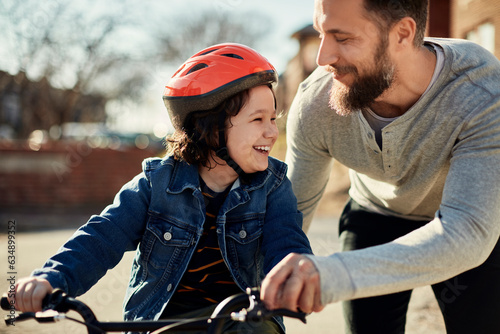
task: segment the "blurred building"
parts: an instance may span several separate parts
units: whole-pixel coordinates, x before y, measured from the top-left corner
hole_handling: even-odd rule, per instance
[[[111,132],[105,125],[106,116],[105,105],[107,101],[103,96],[80,94],[73,90],[63,90],[52,87],[46,78],[36,81],[29,80],[23,72],[13,76],[0,70],[0,220],[6,223],[8,219],[20,219],[19,224],[27,228],[44,228],[50,225],[55,218],[44,218],[49,212],[57,217],[70,213],[99,213],[113,198],[122,185],[141,172],[141,162],[145,158],[162,154],[163,148],[160,138],[143,134],[127,134]],[[62,224],[70,224],[75,222],[67,221]]]
[[[481,45],[487,49],[500,59],[500,1],[496,0],[431,0],[430,4],[429,36],[458,38],[471,40]]]
[[[291,38],[296,39],[299,45],[298,53],[290,60],[284,72],[280,77],[277,94],[278,100],[278,110],[287,112],[295,95],[300,82],[302,81],[312,73],[316,67],[316,57],[320,43],[317,32],[313,29],[312,24],[306,26],[292,34]],[[280,129],[281,131],[285,130],[284,121],[283,119],[280,123]]]
[[[426,35],[434,37],[444,37],[466,39],[476,42],[491,52],[500,60],[500,0],[430,0],[428,26]],[[320,42],[317,33],[310,24],[292,34],[291,38],[296,39],[299,45],[298,53],[291,59],[280,79],[278,94],[278,105],[280,110],[288,111],[299,84],[303,80],[316,68],[316,57]],[[280,128],[284,130],[284,124]]]
[[[23,71],[13,75],[0,70],[0,139],[26,139],[34,130],[44,130],[49,131],[51,127],[70,122],[104,122],[106,118],[105,106],[107,102],[106,98],[97,94],[83,94],[74,90],[54,88],[45,77],[37,81],[30,80]]]

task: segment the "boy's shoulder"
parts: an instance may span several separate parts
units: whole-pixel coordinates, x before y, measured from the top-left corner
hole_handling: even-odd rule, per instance
[[[175,160],[173,156],[168,156],[164,157],[152,157],[144,159],[142,163],[142,168],[144,172],[148,172],[156,170],[162,168],[170,168],[174,167],[177,161]]]
[[[143,173],[147,179],[152,180],[155,175],[164,178],[171,174],[176,164],[176,160],[172,156],[168,157],[163,157],[165,158],[157,157],[153,157],[147,158],[142,161],[142,167]]]
[[[276,158],[270,156],[268,159],[269,164],[268,165],[268,170],[279,179],[283,179],[286,175],[288,167],[285,162],[282,161]]]

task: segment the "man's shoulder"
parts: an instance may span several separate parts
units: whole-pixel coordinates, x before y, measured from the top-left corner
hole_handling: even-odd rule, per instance
[[[315,115],[319,115],[320,110],[330,113],[331,111],[329,107],[329,100],[331,88],[333,84],[333,79],[331,73],[326,70],[322,67],[318,67],[299,85],[296,98],[296,106],[300,109],[302,113],[307,112],[307,110],[313,110]],[[293,113],[292,108],[291,109],[291,113]]]
[[[478,66],[484,66],[484,64],[489,64],[489,65],[500,69],[500,61],[489,51],[477,43],[464,39],[442,38],[425,38],[426,43],[434,44],[439,46],[443,49],[446,59],[454,65],[457,66],[463,66],[467,68]]]
[[[323,66],[319,66],[300,84],[299,89],[303,90],[308,90],[312,87],[314,91],[321,87],[325,87],[329,90],[332,84],[332,78],[331,73],[327,71]]]
[[[492,53],[476,43],[467,40],[459,39],[430,38],[425,41],[441,46],[445,56],[445,66],[444,64],[445,73],[449,73],[449,78],[455,79],[449,83],[460,82],[460,85],[455,88],[465,90],[464,95],[470,95],[470,85],[464,85],[465,81],[473,85],[473,87],[482,89],[485,94],[492,96],[498,96],[500,93],[500,85],[498,85],[498,79],[500,75],[500,61]],[[457,77],[462,77],[464,80],[456,80]]]

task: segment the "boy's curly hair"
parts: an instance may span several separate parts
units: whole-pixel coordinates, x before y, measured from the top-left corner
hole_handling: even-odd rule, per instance
[[[181,130],[166,138],[167,150],[167,156],[173,155],[176,160],[183,160],[190,164],[202,164],[203,166],[212,167],[212,163],[216,163],[212,156],[213,152],[218,146],[220,114],[225,112],[225,122],[226,126],[230,126],[230,118],[237,115],[248,100],[249,96],[249,88],[227,99],[213,109],[204,111],[192,112],[186,121],[184,126]]]

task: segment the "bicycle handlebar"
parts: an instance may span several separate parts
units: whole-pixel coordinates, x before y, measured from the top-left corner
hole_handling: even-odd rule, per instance
[[[298,319],[306,324],[306,314],[301,312],[294,312],[286,309],[268,310],[260,300],[258,289],[247,289],[247,292],[228,297],[219,304],[209,318],[184,319],[132,321],[110,322],[99,322],[90,308],[83,302],[68,296],[60,288],[45,297],[42,303],[43,310],[55,310],[58,314],[54,316],[46,316],[28,312],[20,314],[16,317],[6,316],[5,322],[9,325],[16,321],[22,321],[28,319],[34,319],[40,322],[53,322],[66,317],[59,314],[72,310],[78,313],[83,319],[83,324],[87,326],[88,334],[94,334],[110,332],[143,331],[155,331],[151,334],[159,334],[172,328],[188,330],[207,330],[209,334],[221,333],[224,322],[227,318],[236,321],[257,322],[269,319],[274,316],[284,316]],[[12,310],[13,306],[6,297],[1,297],[0,307],[5,310]]]

